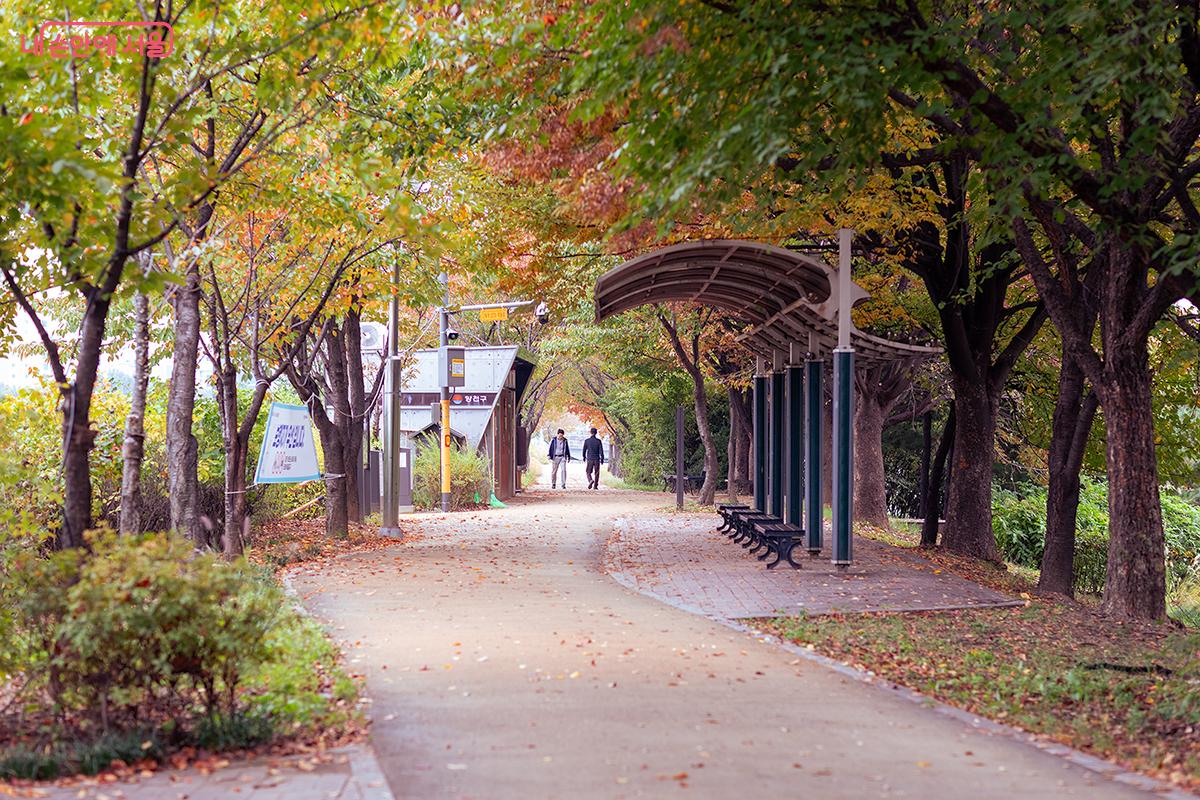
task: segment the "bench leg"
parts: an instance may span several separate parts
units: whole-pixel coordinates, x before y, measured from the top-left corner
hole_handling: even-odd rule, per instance
[[[797,540],[792,540],[787,545],[784,551],[784,559],[791,565],[793,569],[801,569],[802,565],[793,559],[793,552],[799,543]]]
[[[773,548],[773,552],[775,556],[775,560],[766,564],[766,569],[770,570],[774,568],[779,564],[782,559],[782,549],[778,548]]]

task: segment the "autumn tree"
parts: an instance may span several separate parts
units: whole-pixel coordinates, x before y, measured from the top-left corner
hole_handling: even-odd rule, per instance
[[[350,45],[358,34],[379,23],[370,6],[348,6],[315,15],[303,14],[288,4],[254,5],[169,4],[163,2],[119,8],[93,3],[71,8],[74,18],[101,19],[115,16],[169,24],[173,28],[172,52],[90,56],[88,70],[29,52],[13,62],[2,77],[4,102],[0,109],[6,173],[0,192],[0,210],[5,220],[0,272],[9,291],[34,324],[63,397],[65,515],[56,541],[63,547],[79,546],[91,521],[91,483],[87,456],[93,445],[90,411],[111,304],[119,291],[147,280],[126,264],[169,237],[178,237],[180,250],[196,258],[221,187],[249,163],[268,154],[279,137],[332,103],[331,82],[346,53],[359,54],[367,49]],[[51,287],[66,287],[84,310],[74,365],[65,361],[38,308],[38,295]],[[30,32],[59,13],[41,4],[25,4],[8,16],[13,27]],[[197,331],[195,271],[189,266],[179,324]],[[179,462],[179,436],[190,436],[190,414],[185,426],[177,413],[172,446]],[[189,531],[195,519],[177,512],[172,523]],[[188,352],[178,352],[182,367],[187,367]]]

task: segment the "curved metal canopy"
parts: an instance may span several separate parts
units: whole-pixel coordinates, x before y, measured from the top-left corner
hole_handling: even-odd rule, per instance
[[[838,342],[838,290],[835,269],[814,257],[765,243],[739,240],[698,240],[658,249],[627,261],[599,277],[595,289],[595,315],[598,322],[639,306],[663,302],[690,302],[722,308],[739,316],[748,326],[737,339],[756,354],[770,359],[777,351],[787,354],[793,342],[816,357],[828,357]],[[852,345],[860,361],[888,361],[926,357],[939,351],[935,348],[890,341],[859,331],[850,320]],[[866,301],[870,294],[852,283],[852,305]]]

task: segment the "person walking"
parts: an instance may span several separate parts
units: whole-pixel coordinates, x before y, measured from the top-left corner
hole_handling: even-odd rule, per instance
[[[602,441],[597,437],[597,429],[593,427],[590,431],[591,436],[584,441],[582,452],[588,480],[588,489],[598,489],[600,474],[600,465],[604,464],[605,460]]]
[[[568,442],[563,429],[558,429],[557,435],[550,443],[548,455],[552,465],[551,477],[552,481],[552,489],[557,488],[560,466],[562,473],[561,482],[562,488],[566,488],[567,475],[566,464],[572,459]]]

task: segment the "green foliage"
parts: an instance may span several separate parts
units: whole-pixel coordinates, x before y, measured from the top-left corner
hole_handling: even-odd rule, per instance
[[[61,421],[57,412],[59,392],[48,382],[38,387],[26,388],[0,396],[0,538],[5,528],[39,531],[41,536],[58,527],[61,513]],[[92,400],[92,427],[97,431],[96,446],[89,455],[93,484],[93,515],[115,527],[118,521],[125,419],[130,409],[130,396],[115,384],[103,381],[98,384]],[[152,380],[149,388],[144,422],[143,499],[143,527],[149,530],[161,530],[169,525],[168,502],[161,489],[166,485],[166,450],[165,446],[167,383]],[[214,398],[203,393],[197,397],[194,433],[197,439],[202,512],[218,523],[222,516],[224,455],[219,415]],[[256,488],[247,500],[255,523],[270,520],[325,491],[320,482],[298,485],[272,485]],[[247,473],[253,476],[267,419],[263,412],[251,433]],[[295,392],[285,383],[277,383],[266,399],[297,403]],[[251,392],[247,389],[239,391],[239,403],[244,407]]]
[[[456,510],[469,507],[479,502],[487,502],[492,485],[488,460],[477,452],[451,447],[450,452],[451,508]],[[413,498],[415,507],[423,509],[440,509],[441,495],[441,476],[440,449],[431,444],[419,448],[413,463]]]
[[[269,741],[275,735],[275,722],[268,716],[236,711],[230,714],[219,714],[200,718],[192,734],[192,738],[196,745],[208,750],[217,751],[248,748]]]
[[[212,554],[196,554],[188,542],[165,533],[123,537],[97,531],[89,535],[89,548],[45,555],[22,549],[6,564],[0,589],[11,607],[12,633],[5,650],[7,677],[22,670],[15,707],[48,709],[54,720],[21,727],[23,717],[0,717],[0,726],[9,725],[23,743],[0,755],[0,777],[51,776],[78,771],[92,773],[106,768],[116,759],[129,763],[148,757],[159,758],[172,747],[193,745],[213,750],[244,748],[272,740],[277,734],[334,729],[353,718],[358,686],[338,667],[339,653],[315,621],[291,608],[275,581],[245,561],[227,562]]]
[[[118,760],[130,765],[144,758],[161,758],[164,748],[155,733],[142,730],[133,730],[106,734],[91,742],[80,743],[74,748],[72,761],[81,773],[92,775],[109,768],[113,762]]]
[[[1182,624],[1195,629],[1200,629],[1200,574],[1179,583],[1168,595],[1168,612],[1169,616]]]
[[[348,718],[357,694],[357,686],[338,666],[339,653],[314,619],[289,610],[267,637],[269,658],[248,670],[242,683],[248,696],[246,713],[249,717],[270,718],[280,731],[334,727]]]
[[[993,498],[993,526],[997,544],[1007,561],[1033,568],[1040,566],[1046,535],[1046,490],[1032,485],[1019,492],[996,491]],[[1087,593],[1097,593],[1103,590],[1107,566],[1108,536],[1107,490],[1105,484],[1085,477],[1081,482],[1080,500],[1077,510],[1074,574],[1075,590]],[[1200,574],[1200,509],[1178,495],[1165,491],[1161,495],[1166,546],[1167,577],[1169,589]]]
[[[699,474],[704,467],[704,450],[696,426],[690,379],[679,371],[660,373],[653,383],[636,380],[614,384],[601,399],[604,408],[629,423],[629,430],[621,439],[620,468],[622,481],[629,486],[647,486],[661,491],[663,473],[675,471],[675,408],[681,404],[685,409],[685,468],[688,474]],[[723,445],[727,440],[729,428],[728,397],[724,389],[714,382],[707,387],[710,426],[718,446],[718,478],[725,478],[727,453]]]
[[[244,672],[268,658],[267,635],[278,623],[283,598],[278,587],[245,562],[225,563],[213,554],[195,554],[187,541],[168,535],[118,536],[99,532],[90,536],[91,555],[69,550],[44,558],[28,555],[17,564],[12,577],[18,582],[18,639],[26,643],[29,660],[24,666],[32,687],[43,690],[60,711],[95,716],[105,730],[116,711],[138,718],[168,695],[187,688],[197,692],[206,714],[231,713],[238,707],[237,691]]]
[[[0,779],[49,780],[57,777],[65,771],[63,760],[57,751],[38,751],[25,747],[12,749],[0,756]]]

